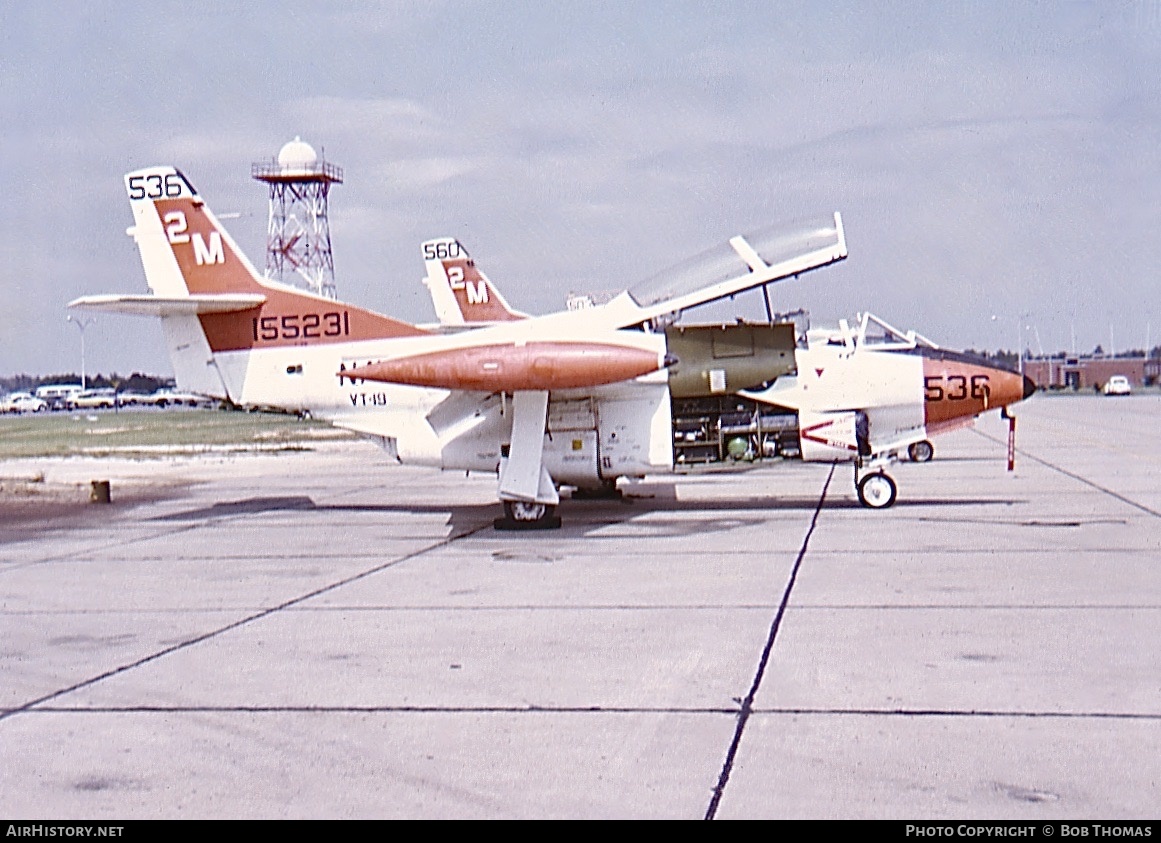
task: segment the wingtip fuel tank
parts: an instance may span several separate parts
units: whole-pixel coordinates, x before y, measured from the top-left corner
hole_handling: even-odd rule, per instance
[[[588,388],[629,380],[658,371],[674,363],[674,359],[664,353],[632,346],[597,342],[511,342],[430,352],[376,362],[346,370],[342,374],[347,378],[455,390],[502,392]]]

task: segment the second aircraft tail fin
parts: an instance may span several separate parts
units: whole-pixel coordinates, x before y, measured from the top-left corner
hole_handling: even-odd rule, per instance
[[[422,248],[426,271],[425,284],[429,289],[440,324],[446,326],[469,326],[524,319],[529,315],[512,309],[502,295],[477,267],[465,248],[454,238],[440,238],[423,242]]]

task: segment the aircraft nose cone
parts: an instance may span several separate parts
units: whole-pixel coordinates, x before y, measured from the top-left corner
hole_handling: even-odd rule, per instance
[[[1034,381],[1027,376],[1023,376],[1023,399],[1029,398],[1036,390],[1036,385]]]

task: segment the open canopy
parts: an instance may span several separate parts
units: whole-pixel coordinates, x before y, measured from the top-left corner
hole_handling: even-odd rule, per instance
[[[634,302],[652,317],[708,303],[830,264],[847,257],[846,243],[840,215],[836,212],[831,219],[793,223],[763,230],[751,235],[734,237],[726,244],[657,274],[633,287],[628,291]]]

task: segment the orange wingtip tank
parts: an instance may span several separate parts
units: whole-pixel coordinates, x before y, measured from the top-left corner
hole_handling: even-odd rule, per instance
[[[343,377],[443,389],[501,392],[587,388],[625,381],[660,370],[674,362],[663,355],[638,348],[602,343],[576,342],[531,342],[524,344],[502,344],[438,351],[373,363],[343,371]]]

